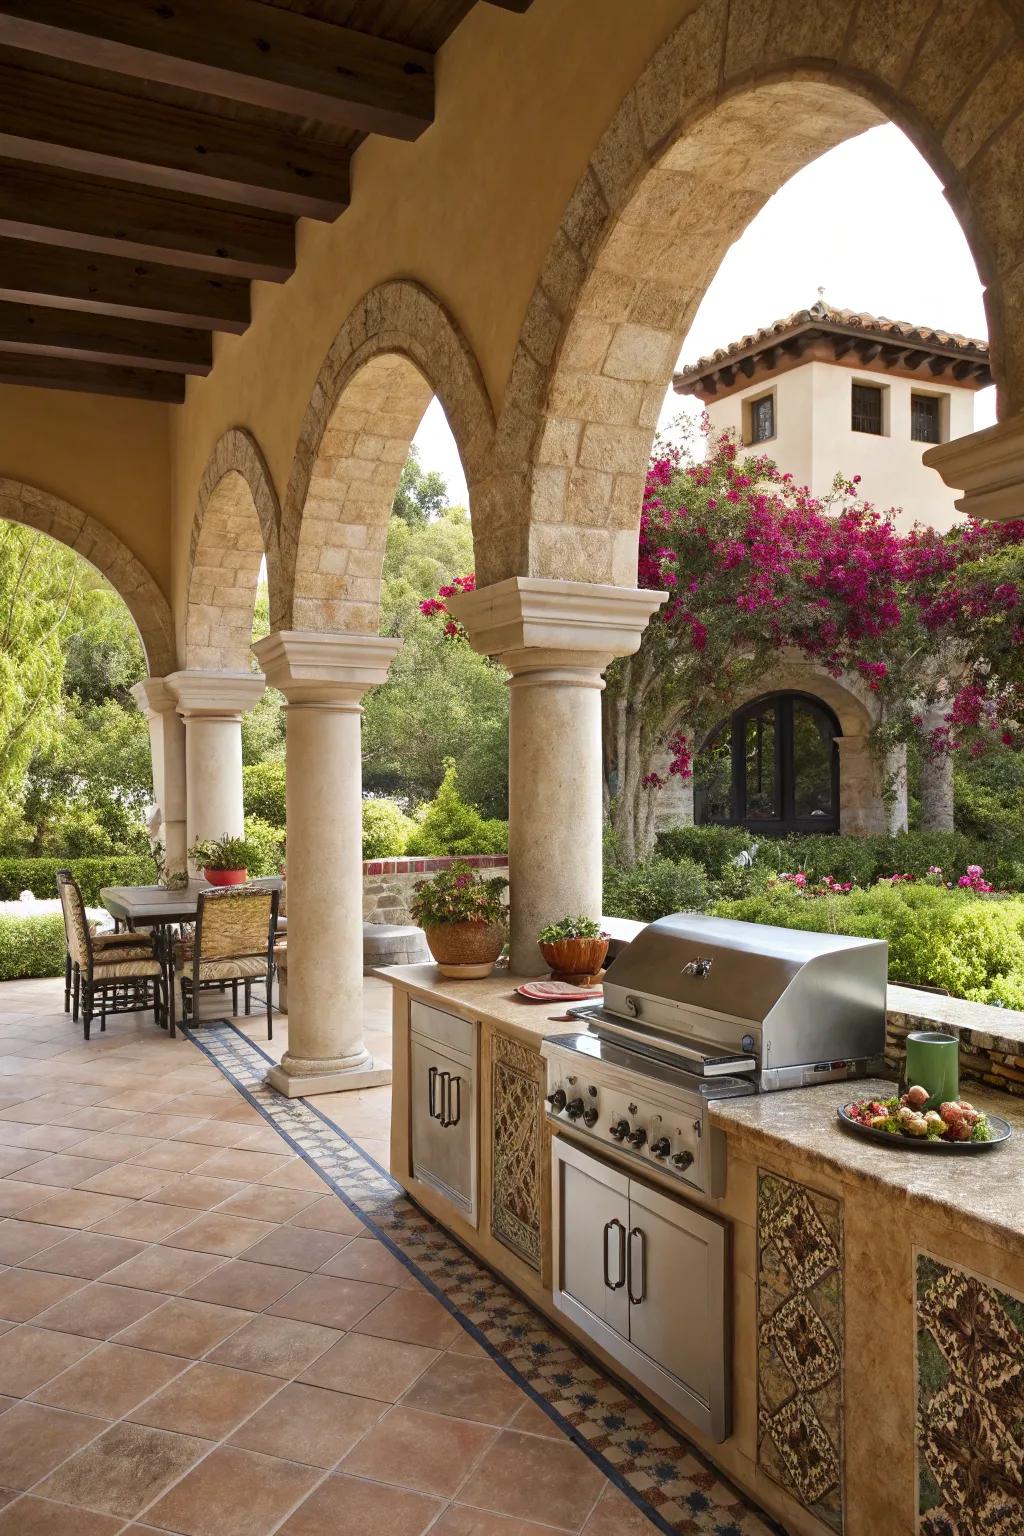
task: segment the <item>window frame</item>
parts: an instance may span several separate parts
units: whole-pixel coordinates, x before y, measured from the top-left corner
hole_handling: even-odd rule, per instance
[[[912,388],[910,394],[910,440],[928,446],[936,445],[948,441],[949,429],[949,395],[944,392],[934,392]],[[915,436],[914,425],[915,404],[919,401],[925,401],[934,406],[935,414],[935,426],[937,434],[933,439]]]
[[[786,691],[761,695],[743,705],[710,731],[701,744],[700,752],[710,747],[725,733],[729,735],[731,774],[730,810],[727,816],[707,816],[698,803],[699,791],[695,783],[694,822],[698,825],[735,825],[766,836],[782,836],[792,833],[836,834],[840,829],[840,762],[837,742],[842,734],[840,723],[831,708],[815,695],[798,691]],[[809,707],[827,723],[831,731],[830,784],[831,813],[826,816],[797,816],[795,809],[796,780],[794,750],[794,707],[797,703]],[[775,802],[776,816],[767,818],[750,817],[747,810],[745,732],[748,719],[763,714],[769,706],[775,711],[774,748]]]
[[[775,440],[778,434],[776,393],[774,389],[745,401],[747,419],[745,441],[750,446],[759,446]],[[757,436],[755,428],[758,407],[767,406],[770,414],[771,431],[763,436]]]
[[[862,435],[883,437],[889,435],[888,386],[869,380],[854,378],[851,382],[850,411],[850,430]],[[858,390],[869,391],[878,397],[878,429],[856,425],[857,412],[856,402]]]

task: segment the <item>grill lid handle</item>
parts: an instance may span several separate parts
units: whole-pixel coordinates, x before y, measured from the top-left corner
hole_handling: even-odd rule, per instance
[[[683,967],[682,974],[699,978],[706,978],[711,971],[714,960],[710,957],[694,957]]]

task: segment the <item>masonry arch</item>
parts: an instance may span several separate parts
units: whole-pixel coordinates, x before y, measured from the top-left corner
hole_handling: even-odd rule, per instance
[[[12,479],[0,478],[0,517],[36,529],[77,552],[104,577],[124,601],[138,630],[150,675],[163,676],[175,670],[176,657],[173,619],[169,603],[150,573],[122,541],[93,516],[41,489]]]
[[[494,415],[477,363],[452,318],[434,296],[414,282],[394,281],[369,291],[344,323],[322,364],[304,417],[282,513],[281,546],[286,588],[281,628],[374,633],[378,628],[381,572],[389,514],[412,440],[434,394],[439,397],[457,444],[467,480],[477,550],[500,524],[490,492]]]
[[[255,439],[244,429],[232,428],[219,439],[201,477],[190,541],[185,629],[185,664],[187,668],[239,670],[249,669],[253,614],[262,562],[266,558],[272,617],[281,604],[279,572],[279,504],[268,467]]]
[[[1024,306],[1020,301],[1024,247],[1024,199],[1005,196],[1005,182],[1019,164],[1024,125],[1014,116],[1019,92],[1007,74],[1006,54],[1019,40],[1021,23],[997,0],[981,0],[968,11],[956,0],[885,7],[826,0],[815,6],[768,7],[758,0],[702,0],[655,54],[601,138],[568,204],[527,310],[499,422],[496,456],[505,480],[504,500],[518,535],[477,576],[484,583],[518,572],[634,585],[637,530],[644,474],[657,419],[676,358],[699,302],[724,253],[765,201],[796,171],[838,143],[887,119],[902,127],[939,176],[968,238],[986,293],[1001,413],[1024,407]]]

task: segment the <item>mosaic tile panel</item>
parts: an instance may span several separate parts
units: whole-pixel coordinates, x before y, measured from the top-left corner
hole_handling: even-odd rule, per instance
[[[1024,1532],[1024,1301],[987,1280],[919,1253],[916,1274],[918,1532],[923,1536],[1019,1536]]]
[[[841,1202],[792,1180],[758,1170],[758,1463],[762,1470],[834,1532],[843,1532],[843,1235]]]
[[[286,1099],[263,1083],[269,1058],[232,1025],[222,1024],[184,1031],[306,1159],[331,1188],[420,1280],[509,1376],[665,1536],[785,1536],[783,1529],[716,1470],[688,1440],[655,1418],[640,1401],[578,1351],[567,1338],[421,1210],[383,1168],[325,1116],[299,1099]]]
[[[539,1055],[497,1032],[492,1037],[492,1073],[493,1147],[491,1232],[539,1272],[542,1260],[541,1222],[544,1169],[544,1133],[542,1069]]]

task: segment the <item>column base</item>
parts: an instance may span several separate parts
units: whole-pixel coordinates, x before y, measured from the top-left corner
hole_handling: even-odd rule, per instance
[[[281,1063],[271,1066],[266,1075],[265,1083],[290,1099],[334,1092],[352,1091],[391,1084],[392,1068],[388,1063],[377,1063],[368,1054],[364,1060],[350,1066],[328,1062],[306,1063],[290,1061],[287,1052]]]

